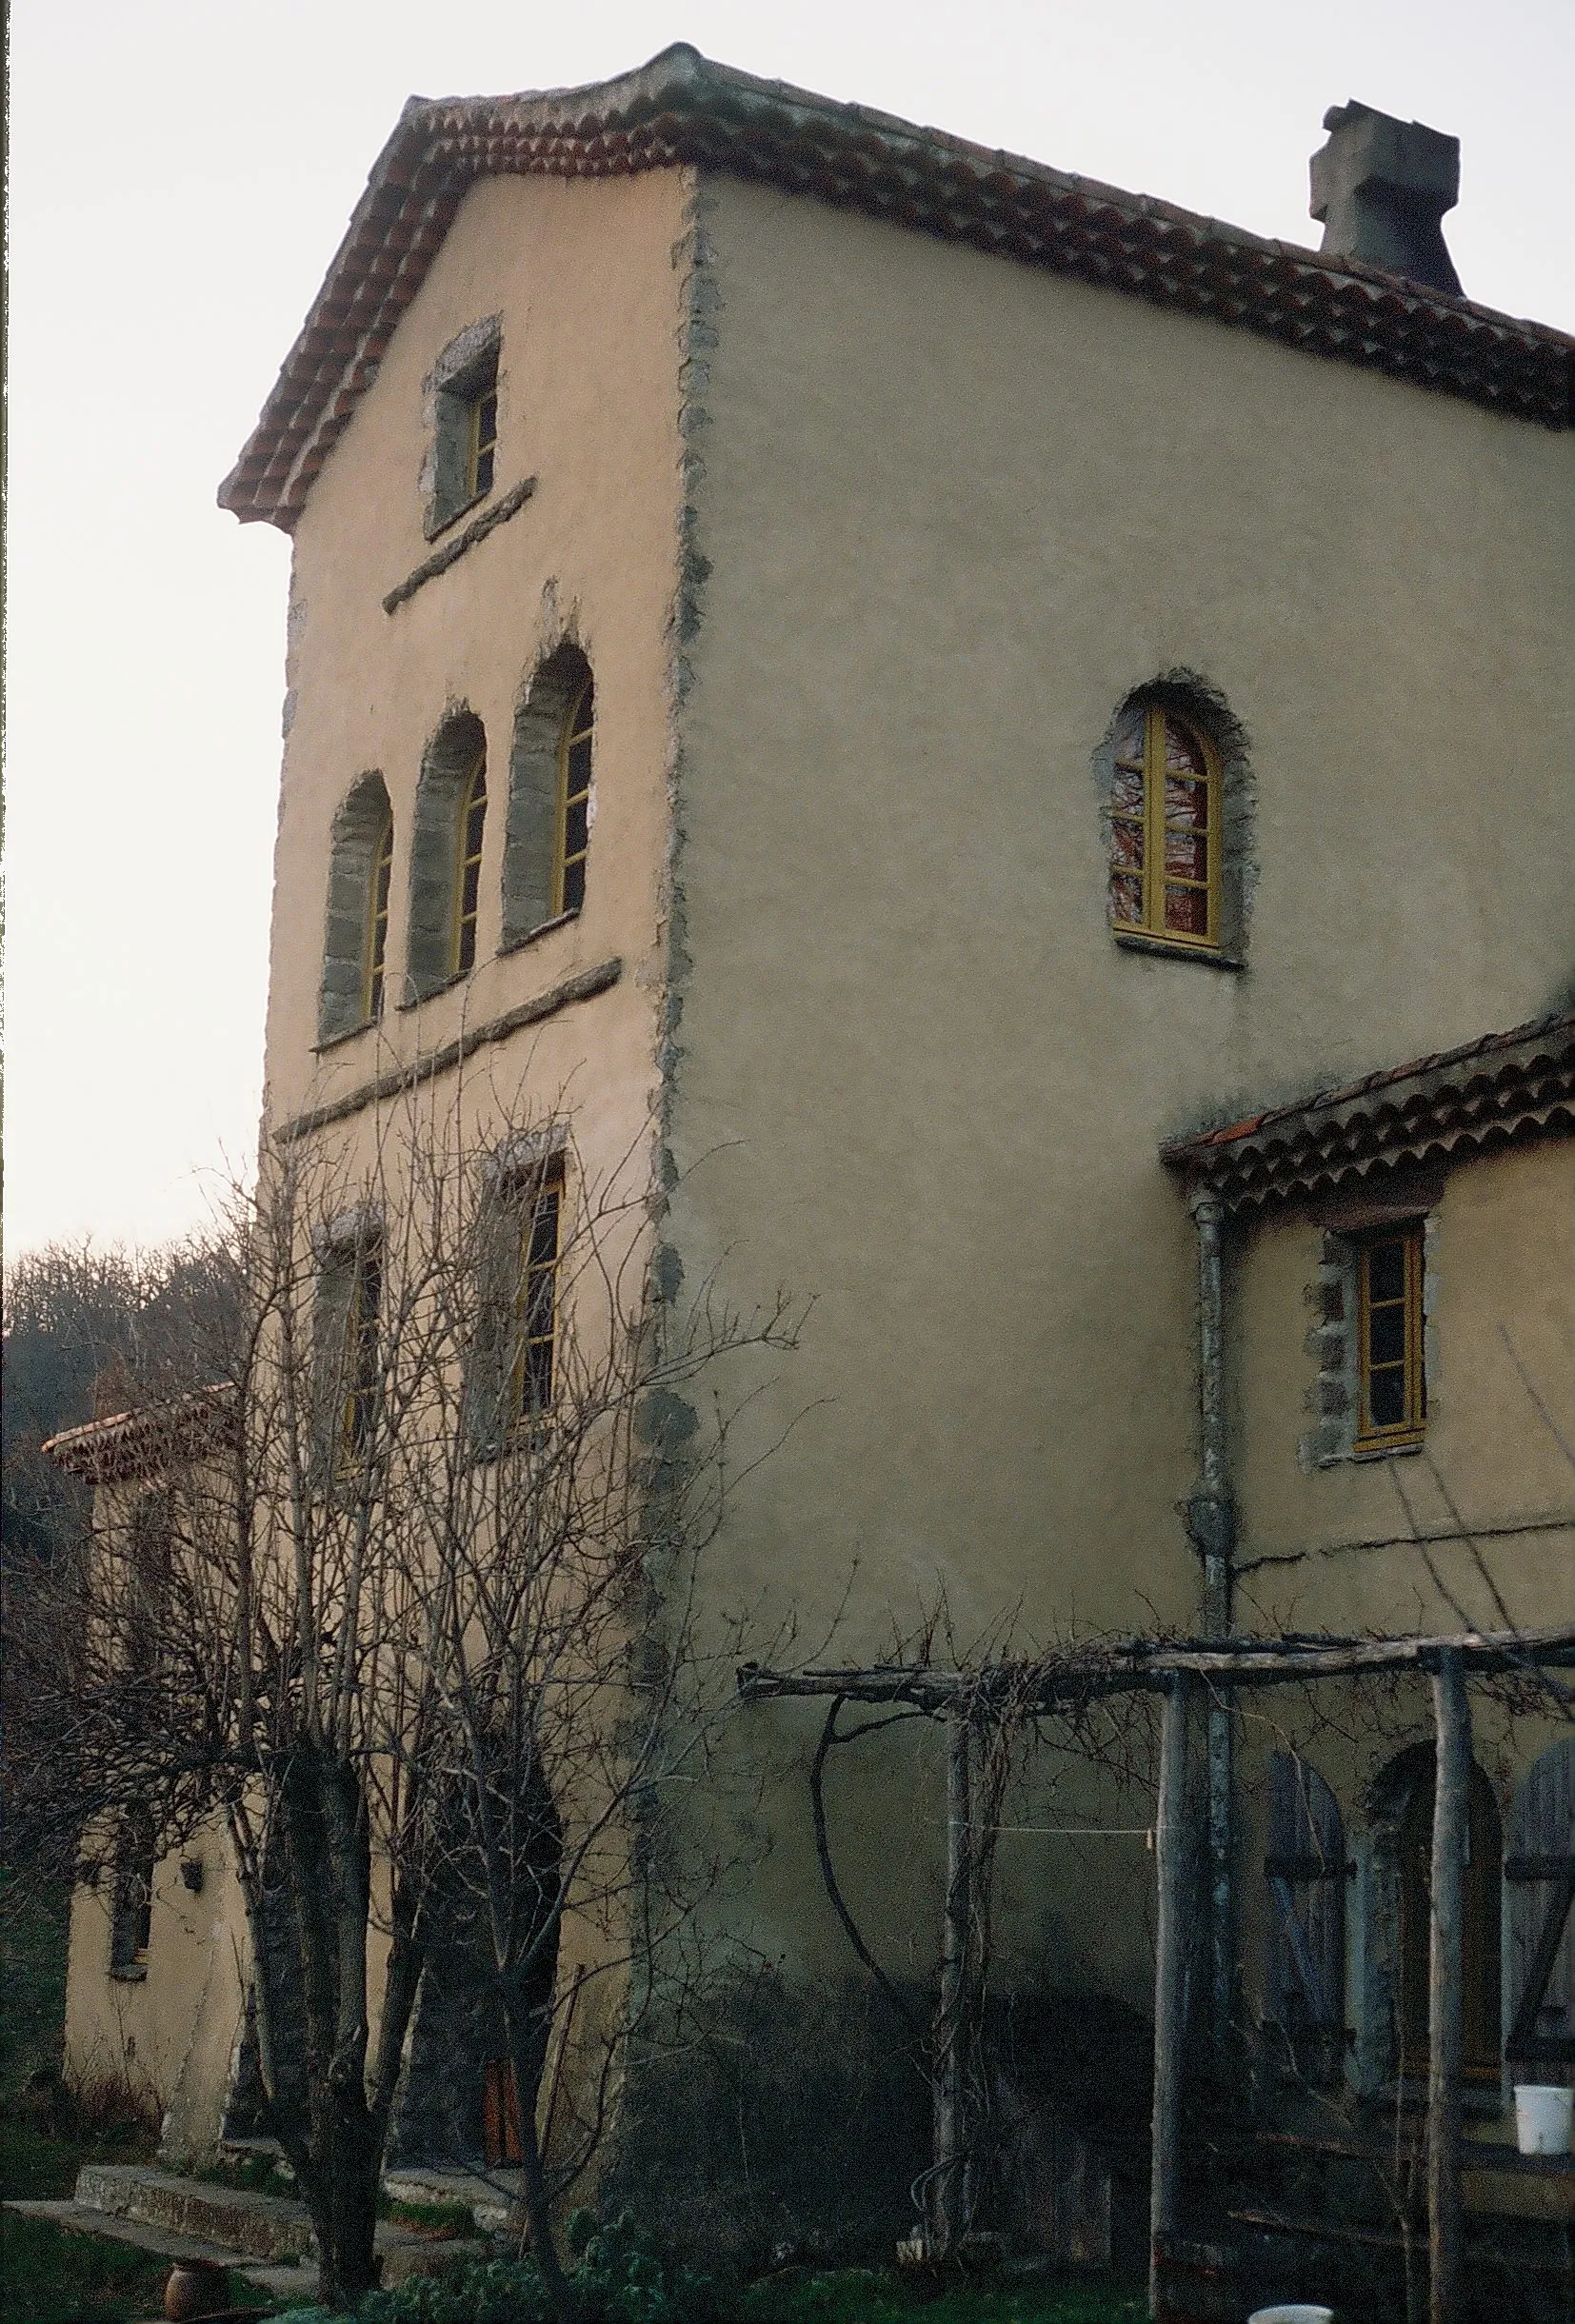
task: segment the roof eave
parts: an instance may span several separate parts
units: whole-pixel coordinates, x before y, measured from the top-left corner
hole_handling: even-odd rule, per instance
[[[585,87],[494,98],[410,99],[376,162],[325,281],[218,500],[240,519],[294,527],[314,478],[377,366],[470,185],[486,174],[617,175],[690,163],[768,179],[818,197],[1283,340],[1553,427],[1569,426],[1575,402],[1575,340],[1373,269],[1242,230],[1048,166],[713,63],[679,43],[627,75]]]

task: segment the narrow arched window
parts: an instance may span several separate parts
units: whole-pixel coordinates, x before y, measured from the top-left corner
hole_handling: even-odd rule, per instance
[[[1223,847],[1223,788],[1219,760],[1203,728],[1161,705],[1129,708],[1117,725],[1110,796],[1109,916],[1116,931],[1200,948],[1217,949],[1220,944]]]
[[[486,814],[486,733],[479,719],[466,709],[445,719],[426,751],[416,798],[410,865],[409,970],[410,997],[419,1001],[472,967],[477,954],[481,869]]]
[[[566,642],[534,672],[516,716],[510,764],[503,884],[503,942],[506,946],[523,942],[538,928],[583,907],[593,797],[594,690],[590,665],[578,647]]]
[[[474,964],[486,809],[485,750],[481,751],[470,770],[460,797],[456,841],[456,876],[452,925],[452,971],[457,974],[468,973]]]
[[[393,846],[393,824],[391,812],[387,815],[373,853],[369,883],[363,982],[363,1020],[369,1023],[380,1020],[383,1012],[389,909]]]
[[[584,901],[588,849],[594,712],[594,685],[588,671],[564,720],[559,747],[559,812],[555,909],[559,912],[580,910]]]
[[[377,1021],[382,1013],[394,826],[389,796],[381,776],[372,772],[359,778],[340,806],[332,826],[318,1041],[330,1042]]]

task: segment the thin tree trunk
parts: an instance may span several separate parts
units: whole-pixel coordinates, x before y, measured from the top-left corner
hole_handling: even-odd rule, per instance
[[[1461,2155],[1462,1963],[1464,1880],[1467,1846],[1472,1719],[1460,1655],[1445,1648],[1433,1679],[1436,1734],[1429,1957],[1428,2199],[1430,2324],[1453,2324],[1458,2314],[1462,2247]]]
[[[516,2091],[519,2135],[522,2161],[520,2204],[528,2230],[530,2252],[540,2269],[554,2314],[562,2324],[571,2324],[577,2303],[558,2254],[537,2121],[540,2090],[546,2063],[548,2030],[546,2019],[528,2030],[519,2029],[506,2004]]]
[[[1149,2304],[1151,2316],[1161,2314],[1162,2271],[1180,2222],[1180,2101],[1184,2037],[1187,1841],[1185,1814],[1189,1701],[1193,1681],[1178,1674],[1166,1690],[1163,1714],[1161,1764],[1155,1832],[1158,1899],[1156,1941],[1153,2102],[1151,2146]]]

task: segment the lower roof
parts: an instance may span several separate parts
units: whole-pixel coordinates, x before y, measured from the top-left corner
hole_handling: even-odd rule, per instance
[[[1566,1010],[1353,1082],[1166,1145],[1161,1157],[1196,1185],[1213,1191],[1230,1210],[1245,1210],[1288,1200],[1353,1192],[1398,1165],[1429,1167],[1535,1137],[1575,1134],[1575,1011]]]

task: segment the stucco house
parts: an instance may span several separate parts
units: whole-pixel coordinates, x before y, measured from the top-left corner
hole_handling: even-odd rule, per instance
[[[1455,142],[1353,105],[1332,112],[1312,176],[1325,247],[1306,249],[710,63],[682,45],[602,86],[407,105],[220,502],[293,547],[267,1047],[264,1143],[369,1151],[387,1106],[476,1060],[471,1134],[486,1138],[489,1086],[568,1110],[588,1173],[639,1157],[674,1279],[813,1301],[797,1357],[762,1386],[752,1423],[774,1451],[739,1489],[707,1586],[866,1659],[944,1598],[953,1638],[1493,1627],[1575,1619],[1575,788],[1574,342],[1478,306],[1457,287],[1438,226],[1455,194]],[[1355,2096],[1404,2083],[1418,2037],[1415,1823],[1431,1783],[1427,1728],[1384,1738],[1225,1718],[1215,1867],[1232,1899],[1218,2006],[1278,2028],[1305,2081]],[[708,2168],[741,2206],[807,2047],[854,2156],[863,2100],[853,1960],[821,1887],[803,1781],[814,1728],[783,1703],[733,1730],[767,1846],[714,1910],[763,1970],[709,2116]],[[1553,2079],[1575,2072],[1575,1935],[1530,1970],[1571,1855],[1572,1743],[1550,1714],[1498,1725],[1481,1724],[1469,2053],[1485,2136],[1508,2136],[1509,2050]],[[998,1983],[1025,2006],[1138,2025],[1152,1976],[1146,1815],[1102,1774],[1038,1768],[999,1850]],[[69,2045],[78,2072],[133,2036],[182,2151],[220,2138],[242,2052],[246,1956],[221,1865],[195,1894],[168,1862],[138,1927],[85,1894],[72,1935]],[[832,1833],[853,1911],[921,1980],[933,1956],[942,1825],[933,1753],[899,1732],[838,1777]],[[120,1493],[157,1476],[169,1439],[136,1420],[77,1431],[58,1451]],[[1093,2068],[1054,2100],[1106,2181],[1126,2170],[1118,2123],[1101,2147]],[[1200,1404],[1199,1261],[1219,1301]],[[475,2152],[485,2134],[480,2059],[466,2074]]]

